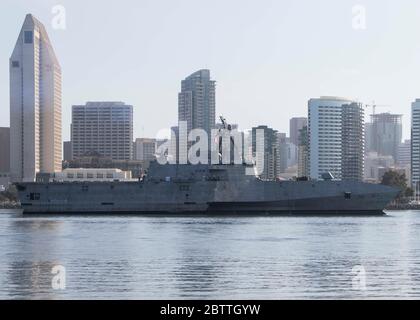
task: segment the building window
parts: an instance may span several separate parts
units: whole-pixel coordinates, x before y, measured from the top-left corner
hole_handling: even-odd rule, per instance
[[[19,65],[19,61],[12,61],[12,67],[15,68],[19,68],[20,64]]]
[[[33,42],[33,32],[31,31],[25,31],[24,34],[24,43],[27,44],[32,44]]]

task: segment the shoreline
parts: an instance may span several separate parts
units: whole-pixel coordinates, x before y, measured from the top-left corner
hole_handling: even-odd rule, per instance
[[[385,209],[385,210],[390,211],[420,211],[420,205],[401,204],[400,204],[392,204],[394,205],[387,206]]]
[[[16,202],[1,202],[0,205],[0,209],[20,209],[22,208],[20,204]]]

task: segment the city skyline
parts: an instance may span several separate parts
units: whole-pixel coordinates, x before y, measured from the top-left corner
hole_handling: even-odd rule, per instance
[[[13,181],[34,181],[36,173],[52,173],[60,171],[62,145],[61,132],[61,68],[44,26],[31,14],[27,14],[22,29],[10,60],[10,79],[11,141],[11,171]],[[275,129],[275,137],[267,138],[267,152],[264,152],[264,177],[274,179],[296,164],[297,144],[299,131],[308,122],[309,144],[308,143],[309,175],[314,179],[321,179],[326,172],[330,172],[338,179],[362,180],[364,175],[364,135],[365,107],[373,107],[373,113],[377,108],[376,104],[364,106],[355,100],[340,97],[323,96],[319,98],[311,98],[308,102],[308,118],[294,117],[290,119],[290,139]],[[122,102],[102,101],[88,102],[84,105],[72,105],[71,142],[71,159],[82,157],[89,152],[96,152],[113,160],[124,160],[128,161],[133,159],[133,106]],[[181,90],[178,95],[178,124],[185,123],[188,132],[192,129],[202,129],[209,134],[212,129],[216,127],[216,81],[210,77],[210,69],[198,69],[181,81]],[[379,155],[392,155],[395,162],[402,139],[401,116],[397,115],[400,132],[379,133],[381,126],[376,125],[377,129],[375,148]],[[395,115],[385,114],[372,115],[372,119],[390,118],[394,119]],[[266,124],[259,127],[269,128]]]
[[[149,53],[146,58],[131,36],[121,39],[121,44],[99,54],[99,48],[103,48],[103,36],[95,37],[95,31],[123,32],[130,29],[139,30],[130,20],[114,31],[104,22],[111,17],[110,9],[114,9],[116,19],[121,19],[122,9],[110,4],[106,9],[102,20],[93,14],[96,3],[86,5],[86,14],[77,13],[78,5],[65,1],[67,24],[66,30],[54,30],[51,25],[53,2],[47,1],[35,6],[25,1],[20,1],[21,6],[13,6],[1,23],[7,23],[7,31],[20,24],[25,13],[32,12],[45,24],[64,69],[63,100],[63,140],[69,140],[70,109],[72,105],[94,100],[125,100],[134,106],[135,137],[155,137],[158,130],[176,125],[176,101],[179,80],[190,72],[204,68],[210,69],[218,84],[217,115],[222,114],[232,121],[239,123],[241,128],[250,128],[256,125],[265,124],[287,133],[289,118],[306,116],[307,101],[311,98],[329,94],[343,96],[368,104],[374,99],[379,104],[390,104],[389,108],[380,110],[380,112],[404,113],[404,139],[409,138],[410,105],[420,94],[420,90],[415,89],[413,81],[408,81],[403,93],[397,77],[390,81],[393,70],[382,80],[376,78],[384,75],[385,65],[391,67],[391,63],[381,64],[392,58],[386,50],[378,57],[380,61],[374,65],[376,70],[368,70],[368,60],[374,56],[371,51],[365,59],[356,52],[344,55],[349,61],[339,67],[338,60],[332,60],[330,68],[326,64],[326,57],[320,57],[328,51],[316,45],[311,55],[297,56],[303,64],[288,70],[284,65],[301,46],[296,44],[295,40],[307,40],[306,46],[315,44],[304,33],[310,31],[307,24],[287,35],[280,27],[287,22],[296,27],[291,18],[297,17],[298,8],[315,6],[302,0],[296,4],[277,4],[267,1],[267,8],[260,6],[253,16],[250,12],[255,8],[253,4],[243,4],[245,13],[237,18],[239,22],[252,17],[256,19],[255,28],[241,30],[223,21],[214,31],[205,28],[203,32],[216,42],[236,39],[239,46],[236,51],[230,43],[225,54],[200,50],[201,55],[192,55],[191,44],[170,54],[167,62],[163,59],[170,51],[161,50],[154,57],[151,52],[175,44],[170,38],[173,31],[159,29],[159,41],[169,40],[167,44],[145,42],[150,45],[141,48]],[[388,47],[383,41],[386,35],[395,36],[391,26],[408,7],[402,6],[391,12],[384,2],[368,5],[368,26],[366,30],[356,31],[351,27],[352,3],[336,4],[331,3],[329,9],[338,12],[333,22],[338,22],[339,29],[349,35],[348,42],[365,45],[369,39],[378,37],[379,44]],[[281,36],[274,41],[266,35],[256,42],[265,50],[238,50],[248,48],[243,37],[248,30],[253,40],[259,32],[268,31],[272,26]],[[163,6],[145,2],[139,5],[143,9],[129,13],[132,18],[136,12],[140,17]],[[311,31],[324,42],[336,33],[326,32],[324,24]],[[402,68],[408,74],[407,79],[415,76],[418,63],[414,63],[410,59],[398,62],[412,65],[412,71]],[[7,111],[1,108],[0,126],[8,126]],[[83,33],[81,26],[87,27],[86,16],[92,12],[92,25]],[[8,33],[5,40],[11,47],[17,32]],[[7,105],[7,91],[1,86],[1,103]],[[91,41],[88,52],[78,56],[78,47],[86,46]],[[276,9],[281,18],[278,26],[270,9]],[[163,15],[172,17],[169,12],[175,6],[168,3]],[[150,41],[152,34],[146,35],[143,31],[137,34],[142,39]],[[256,60],[267,55],[268,60],[256,66]],[[89,66],[89,71],[82,80],[78,75]],[[291,15],[288,19],[280,10],[280,6]],[[350,65],[359,63],[364,67],[358,70]],[[317,62],[327,70],[315,70]],[[193,5],[188,13],[193,13],[199,8]],[[234,6],[228,3],[227,11],[232,12]],[[183,7],[183,3],[175,11],[180,14]],[[397,93],[390,89],[393,80]],[[226,36],[220,31],[226,26]],[[414,46],[411,51],[413,55],[418,48]],[[4,82],[4,74],[0,78],[0,85]],[[281,43],[289,46],[281,46],[284,51],[279,51]],[[323,13],[319,8],[317,12],[322,17]],[[177,57],[177,63],[169,65]],[[200,41],[197,45],[207,46]],[[298,78],[302,82],[297,86]],[[127,54],[127,61],[122,57]],[[371,113],[369,108],[365,113]]]

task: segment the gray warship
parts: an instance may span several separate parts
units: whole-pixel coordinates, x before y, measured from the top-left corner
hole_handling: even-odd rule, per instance
[[[147,175],[140,180],[132,182],[121,181],[105,182],[32,182],[16,184],[21,205],[25,214],[161,214],[169,215],[178,214],[200,215],[204,214],[223,215],[295,214],[308,215],[383,215],[384,209],[398,194],[400,190],[392,187],[354,181],[335,181],[330,173],[326,173],[323,180],[298,179],[294,181],[268,181],[260,179],[257,174],[249,175],[252,165],[244,163],[238,164],[230,161],[226,164],[200,164],[196,165],[186,164],[163,164],[152,162]],[[231,126],[221,117],[223,128],[219,130],[232,131]],[[219,156],[223,152],[221,136],[219,138]]]
[[[246,165],[163,165],[153,162],[146,177],[140,181],[130,182],[83,182],[21,183],[17,184],[18,193],[24,213],[49,214],[201,214],[236,214],[241,215],[278,214],[329,215],[327,214],[374,215],[383,214],[383,208],[397,196],[399,190],[391,187],[354,181],[336,181],[328,179],[323,181],[264,181],[255,176],[246,175]]]

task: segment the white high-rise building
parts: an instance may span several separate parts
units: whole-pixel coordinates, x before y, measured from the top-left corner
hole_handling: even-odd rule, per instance
[[[11,152],[10,159],[12,181],[34,181],[38,172],[49,173],[61,171],[62,146],[61,131],[61,68],[52,47],[45,28],[39,21],[30,14],[27,15],[10,59],[10,145]]]
[[[322,97],[317,99],[311,99],[308,104],[309,110],[308,132],[309,138],[309,174],[312,179],[322,179],[322,175],[329,172],[337,179],[350,180],[363,180],[364,152],[364,113],[361,104],[352,101],[348,99],[333,97]]]
[[[420,99],[416,99],[416,101],[412,103],[411,128],[411,173],[412,187],[416,189],[416,194],[419,194],[420,186]]]

